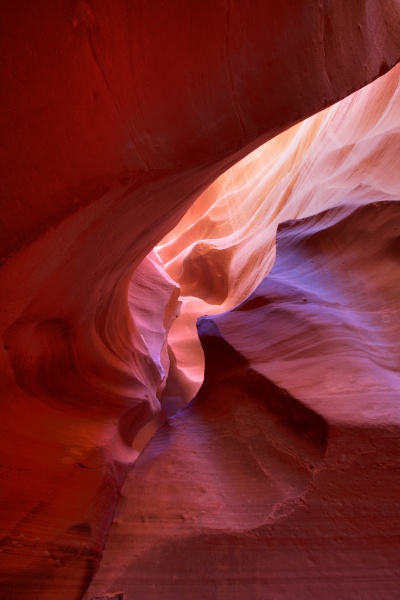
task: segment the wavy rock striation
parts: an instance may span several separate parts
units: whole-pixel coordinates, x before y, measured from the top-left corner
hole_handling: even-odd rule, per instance
[[[316,598],[396,599],[400,580],[399,555],[398,483],[400,425],[399,394],[400,203],[384,202],[357,208],[346,206],[307,219],[285,223],[278,232],[275,268],[248,299],[230,312],[200,319],[198,329],[206,360],[205,381],[196,399],[166,422],[141,454],[123,489],[102,562],[86,598],[105,590],[118,589],[139,599],[190,597],[194,589],[198,598]]]
[[[17,0],[3,9],[1,27],[2,63],[1,160],[3,165],[0,231],[1,432],[0,441],[1,509],[0,597],[25,600],[28,595],[42,599],[75,600],[82,596],[99,562],[121,485],[145,441],[162,417],[160,403],[169,415],[190,392],[195,373],[181,370],[178,352],[165,347],[166,334],[179,307],[177,286],[164,274],[154,255],[143,261],[155,245],[175,226],[196,198],[227,168],[277,134],[344,97],[389,71],[400,59],[400,18],[397,0],[369,2],[286,0],[274,6],[261,0],[250,3],[232,1],[153,3],[91,0],[26,2]],[[223,269],[218,270],[217,279],[206,300],[221,302],[230,284]],[[315,457],[307,459],[314,437],[304,450],[295,435],[289,446],[313,466],[321,460],[323,443],[318,441]],[[306,465],[292,464],[296,498],[305,487],[310,472]],[[288,482],[278,482],[273,474],[268,507],[287,495]],[[227,267],[234,258],[227,250],[222,261],[209,251],[210,260]],[[228,522],[245,519],[242,509],[233,506]],[[193,279],[188,271],[182,284],[192,294]],[[198,273],[205,271],[200,255]]]
[[[171,277],[180,284],[183,303],[181,315],[173,324],[169,339],[176,356],[179,369],[190,376],[199,388],[204,363],[195,324],[200,314],[217,314],[245,300],[270,270],[275,260],[275,238],[279,223],[312,215],[325,209],[350,203],[356,206],[379,201],[397,200],[400,196],[398,158],[400,151],[400,72],[398,65],[390,73],[335,105],[313,116],[266,143],[218,178],[198,199],[175,229],[170,232],[157,249]],[[193,378],[196,364],[198,372]]]

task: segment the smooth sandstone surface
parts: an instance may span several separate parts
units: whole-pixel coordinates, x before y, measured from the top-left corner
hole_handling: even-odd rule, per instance
[[[399,465],[400,423],[399,331],[400,203],[384,202],[357,208],[347,206],[302,220],[286,223],[278,230],[276,262],[270,274],[249,298],[233,310],[217,316],[200,318],[198,328],[205,355],[205,381],[196,399],[169,419],[146,447],[124,485],[100,567],[85,598],[92,598],[102,591],[123,590],[127,598],[262,598],[397,599],[400,581]]]
[[[398,164],[400,115],[398,94],[399,68],[344,101],[263,146],[225,174],[201,196],[182,221],[156,250],[162,257],[177,255],[165,266],[179,280],[184,270],[179,270],[194,246],[209,240],[224,247],[235,240],[234,257],[246,246],[253,248],[258,225],[259,268],[269,269],[275,258],[275,231],[278,226],[277,257],[272,270],[251,296],[231,311],[199,319],[198,327],[206,362],[205,382],[196,400],[168,420],[144,451],[123,488],[101,566],[85,598],[91,598],[105,590],[120,589],[139,598],[176,597],[225,598],[287,598],[295,595],[299,598],[397,598],[400,576],[397,505],[399,501],[399,319],[400,297],[398,286],[400,218]],[[181,315],[174,323],[168,340],[175,350],[192,348],[187,309],[207,312],[219,309],[201,299],[184,297]],[[274,204],[269,205],[271,169],[275,186],[286,192],[279,173],[289,189],[281,206],[283,216],[311,215],[318,206],[337,206],[312,217],[277,225],[282,218]],[[256,200],[266,213],[262,223],[253,218],[253,236],[233,227],[234,216],[251,219]],[[254,274],[249,267],[236,280],[234,267],[223,271],[236,298]],[[186,364],[194,368],[193,354],[185,353]],[[375,112],[366,123],[363,107]],[[196,242],[196,234],[202,228],[203,238]],[[273,144],[283,150],[271,153]],[[293,192],[291,181],[300,181]]]
[[[221,173],[261,144],[389,71],[400,59],[400,15],[397,1],[279,2],[156,2],[46,1],[35,3],[17,0],[3,9],[1,23],[2,79],[1,144],[2,186],[0,230],[1,431],[0,442],[1,501],[0,597],[7,599],[74,600],[81,598],[99,564],[121,486],[149,435],[165,416],[174,412],[202,382],[196,363],[182,370],[178,348],[166,345],[167,334],[180,308],[178,287],[150,251],[173,228],[195,200]],[[257,497],[254,528],[287,494],[296,501],[308,486],[310,464],[316,468],[323,456],[325,426],[317,413],[306,412],[304,419],[311,422],[311,443],[288,434],[291,451],[306,458],[289,462],[287,476],[278,456],[271,483],[250,486]],[[233,288],[228,267],[235,254],[229,251],[211,255],[223,284],[204,283],[204,276],[186,272],[182,285],[189,294],[197,277],[203,301],[221,303]],[[242,526],[250,514],[241,507],[248,479],[245,460],[240,468],[243,478],[225,522]],[[265,275],[252,260],[246,268],[258,273],[246,292],[246,296]],[[229,481],[222,466],[217,471],[211,463],[204,476]],[[392,189],[387,173],[394,173],[384,157],[382,181]],[[250,398],[251,412],[259,411],[257,402]],[[209,507],[220,503],[217,489]],[[245,262],[243,250],[236,273]],[[395,96],[392,82],[386,97]],[[395,142],[392,130],[387,143]]]
[[[196,330],[196,319],[203,314],[217,314],[245,300],[270,270],[275,260],[275,239],[278,225],[284,221],[306,217],[330,208],[348,203],[357,206],[379,201],[396,200],[400,197],[399,165],[400,145],[400,70],[398,66],[387,75],[333,106],[309,118],[263,145],[219,177],[196,201],[182,220],[157,247],[157,252],[163,260],[167,271],[181,286],[182,306],[180,317],[173,323],[169,337],[181,374],[187,373],[193,382],[186,396],[188,401],[201,386],[204,361]]]

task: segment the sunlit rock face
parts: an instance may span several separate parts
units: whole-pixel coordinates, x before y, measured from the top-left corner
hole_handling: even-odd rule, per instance
[[[249,298],[232,311],[199,320],[198,330],[205,355],[205,381],[196,399],[167,421],[148,445],[128,477],[120,499],[102,563],[86,599],[104,591],[121,590],[139,599],[190,597],[194,589],[200,598],[336,598],[397,598],[399,581],[400,523],[398,515],[400,450],[400,332],[399,328],[400,294],[400,203],[384,202],[357,208],[346,206],[278,228],[277,257],[272,271]]]
[[[171,417],[147,446],[123,488],[102,563],[85,598],[90,599],[106,591],[119,590],[142,599],[188,597],[195,590],[200,598],[276,598],[354,597],[395,599],[398,593],[400,523],[396,512],[399,499],[400,370],[399,318],[400,218],[398,162],[400,137],[399,68],[349,98],[269,142],[222,176],[200,197],[182,221],[157,248],[169,271],[180,283],[182,293],[198,293],[198,297],[183,297],[182,315],[174,322],[168,339],[176,356],[184,356],[178,367],[190,377],[198,359],[191,324],[200,312],[215,313],[244,296],[256,277],[274,267],[250,296],[231,310],[200,318],[197,323],[205,364],[205,381],[194,401]],[[238,263],[215,260],[218,248],[243,257],[244,265],[237,276]],[[206,302],[201,292],[218,295],[213,286],[225,289],[227,298],[218,306]],[[185,277],[193,271],[198,288],[185,289]],[[251,267],[252,254],[258,258],[256,275]],[[214,280],[202,278],[198,263]]]
[[[278,224],[284,221],[309,216],[331,207],[347,204],[358,206],[373,202],[400,199],[399,167],[400,143],[400,70],[397,66],[391,73],[332,107],[321,112],[273,139],[249,155],[221,176],[203,193],[178,225],[160,244],[157,251],[164,261],[168,272],[180,285],[183,296],[183,308],[170,333],[170,343],[178,360],[178,368],[192,378],[193,384],[186,399],[201,382],[204,361],[196,330],[196,318],[202,314],[215,314],[235,306],[249,295],[271,269],[275,258],[275,241]]]
[[[213,249],[204,233],[193,239],[199,247],[191,252],[183,277],[168,276],[151,250],[178,222],[198,196],[226,169],[279,133],[364,86],[393,67],[400,59],[400,17],[397,3],[283,1],[273,7],[267,2],[155,2],[92,1],[27,3],[18,0],[2,11],[2,22],[2,182],[0,303],[1,325],[1,510],[0,597],[7,599],[80,599],[98,566],[121,486],[144,444],[158,423],[188,399],[201,382],[191,330],[193,315],[184,304],[180,324],[188,322],[188,365],[181,365],[182,325],[170,333],[170,348],[166,343],[168,331],[180,310],[179,287],[222,310],[244,299],[263,278],[272,259],[246,259],[247,251],[232,244]],[[260,471],[251,483],[250,459],[237,459],[240,477],[232,488],[223,462],[214,468],[209,447],[204,472],[212,493],[211,501],[194,499],[201,526],[215,530],[215,515],[225,511],[218,533],[261,526],[287,497],[295,503],[305,494],[328,449],[328,420],[293,395],[286,396],[273,380],[268,384],[276,398],[266,415],[257,390],[244,398],[239,427],[252,432],[245,413],[259,415],[260,426],[277,440],[283,431],[287,438],[288,456],[277,451],[275,441],[268,442],[267,481]],[[234,431],[228,397],[221,393],[222,420],[204,400],[205,425],[198,432],[204,452],[208,419],[224,437]],[[222,365],[233,359],[243,391],[248,387],[241,369],[248,359],[227,340],[221,354]],[[243,278],[243,266],[256,274],[234,296],[232,272]],[[279,406],[300,414],[300,430],[295,432]],[[171,467],[177,490],[186,467]],[[170,257],[172,274],[185,244]],[[254,518],[243,506],[246,498],[255,504]],[[265,376],[256,372],[254,385],[263,387]],[[214,482],[221,478],[222,502]],[[261,461],[262,448],[255,448],[253,457]],[[395,94],[388,83],[387,101]],[[191,494],[183,503],[191,511]],[[393,142],[394,128],[384,134]],[[211,187],[210,205],[217,200]]]

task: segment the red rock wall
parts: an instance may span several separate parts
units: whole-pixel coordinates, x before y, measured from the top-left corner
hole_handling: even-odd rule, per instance
[[[398,157],[400,153],[400,69],[397,65],[390,73],[331,107],[307,119],[271,140],[247,156],[219,177],[195,202],[178,225],[161,241],[157,249],[169,274],[181,286],[182,304],[180,316],[173,324],[168,338],[175,357],[178,371],[193,382],[179,396],[188,400],[196,394],[202,382],[204,360],[196,329],[196,321],[199,316],[216,314],[229,309],[246,299],[273,267],[276,251],[276,233],[279,223],[312,215],[332,207],[348,204],[359,206],[374,202],[399,199]]]
[[[19,0],[3,8],[1,28],[2,62],[2,142],[1,271],[1,477],[1,596],[24,600],[28,593],[42,600],[80,598],[97,567],[121,485],[142,444],[141,431],[148,421],[156,420],[169,358],[160,340],[178,309],[176,287],[159,271],[154,260],[140,267],[148,278],[143,286],[131,276],[150,250],[177,222],[200,192],[231,164],[278,133],[368,83],[391,68],[400,59],[398,2],[311,2],[307,1],[263,2],[156,2],[44,1],[39,3]],[[155,326],[150,335],[145,306],[154,302]],[[142,300],[136,323],[129,311]],[[149,281],[157,290],[157,298],[149,296]]]
[[[398,407],[400,351],[399,333],[400,203],[384,202],[356,208],[347,206],[279,227],[277,243],[277,258],[272,271],[251,296],[232,311],[199,319],[198,329],[205,356],[205,381],[196,399],[169,419],[145,448],[123,487],[102,563],[85,598],[91,598],[106,591],[119,590],[140,599],[192,597],[220,599],[265,598],[335,599],[340,598],[397,599],[400,579],[399,469],[400,412]]]

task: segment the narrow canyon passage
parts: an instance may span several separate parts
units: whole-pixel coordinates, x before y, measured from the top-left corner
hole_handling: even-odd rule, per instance
[[[193,206],[188,215],[156,250],[171,259],[166,267],[177,279],[186,277],[192,262],[201,263],[203,277],[194,278],[200,297],[184,297],[180,315],[173,325],[172,349],[188,379],[198,363],[197,335],[187,327],[202,311],[209,315],[196,320],[205,360],[205,380],[195,400],[169,418],[146,447],[123,487],[101,565],[84,599],[118,590],[138,598],[244,598],[287,598],[295,587],[298,597],[395,598],[400,581],[397,507],[399,502],[400,374],[400,277],[400,182],[398,166],[400,136],[399,68],[349,98],[273,140],[224,174]],[[210,248],[248,256],[259,251],[260,272],[272,269],[249,297],[229,311],[229,299],[220,305],[207,304],[201,296],[203,289],[217,296],[207,275],[218,272],[215,253],[210,257]],[[233,260],[228,267],[221,259],[227,294],[237,300],[255,273],[243,265],[239,278]],[[254,244],[258,227],[234,229],[235,219],[247,225],[258,202],[262,209],[278,184],[286,202],[282,205],[283,224],[275,202],[264,210],[264,222],[257,221],[262,243]],[[377,107],[368,124],[358,118],[364,106]],[[293,219],[318,208],[335,207],[302,219]],[[209,235],[199,241],[195,236],[200,231]]]
[[[103,593],[122,590],[128,598],[244,598],[288,598],[295,588],[299,598],[396,598],[399,587],[399,444],[400,436],[399,249],[400,204],[383,202],[356,208],[333,209],[319,216],[285,225],[278,232],[277,260],[270,274],[249,298],[232,311],[199,320],[199,332],[206,360],[205,381],[196,399],[169,419],[145,448],[123,486],[101,564],[85,598],[102,597]],[[343,286],[343,275],[350,276]]]
[[[277,225],[286,221],[311,216],[330,208],[348,204],[354,206],[399,199],[398,157],[400,152],[399,129],[399,66],[380,80],[279,135],[250,154],[222,175],[198,198],[178,225],[157,245],[157,253],[163,261],[167,272],[180,285],[182,305],[179,318],[173,322],[168,338],[182,375],[187,374],[186,402],[194,396],[202,380],[204,360],[197,334],[196,323],[198,316],[216,314],[229,310],[247,298],[268,274],[275,260]]]
[[[358,0],[206,1],[44,0],[39,3],[16,0],[3,8],[0,41],[2,57],[0,264],[0,598],[7,600],[75,600],[107,597],[142,598],[334,598],[395,599],[398,587],[398,289],[399,111],[400,12],[397,0]]]

